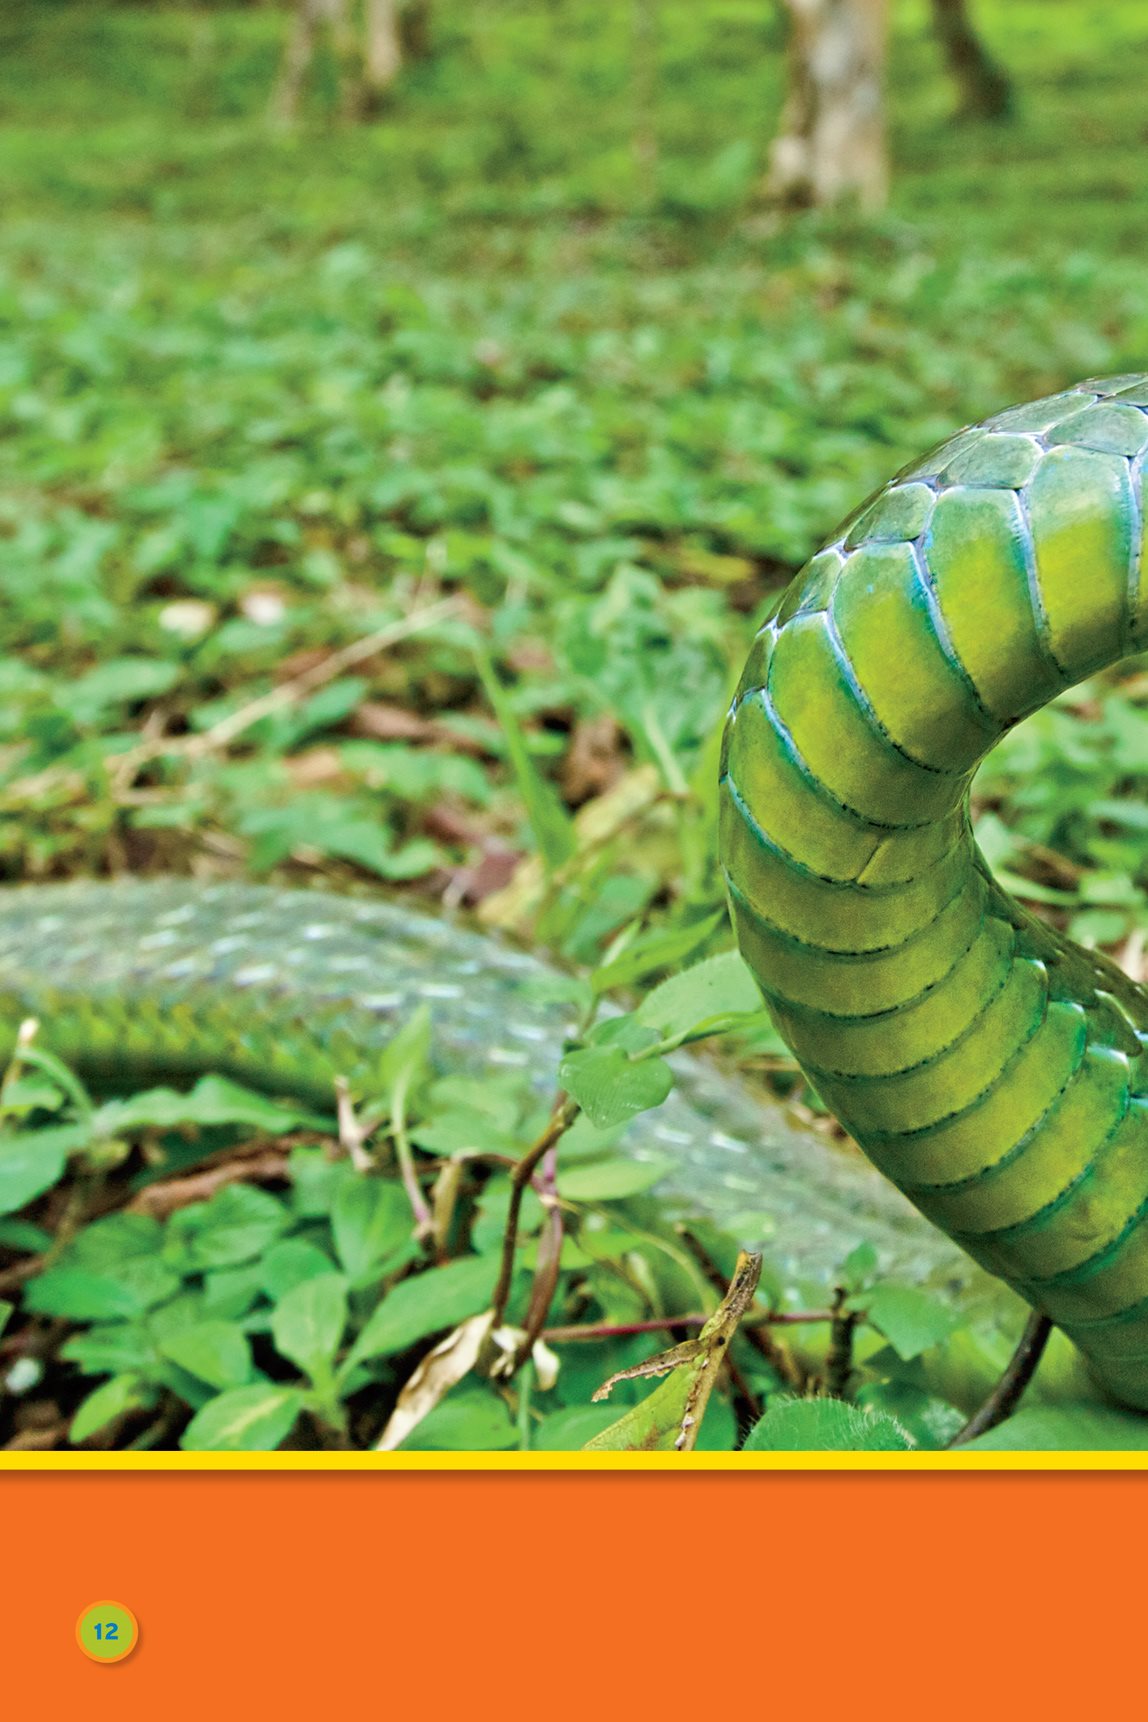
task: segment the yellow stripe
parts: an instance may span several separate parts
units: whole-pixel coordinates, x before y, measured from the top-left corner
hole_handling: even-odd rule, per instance
[[[0,1471],[52,1473],[83,1471],[116,1472],[390,1472],[395,1473],[461,1471],[492,1472],[583,1472],[852,1471],[953,1472],[1007,1470],[1148,1470],[1148,1451],[1070,1451],[931,1452],[695,1453],[424,1453],[410,1454],[334,1453],[168,1454],[84,1453],[0,1453]]]

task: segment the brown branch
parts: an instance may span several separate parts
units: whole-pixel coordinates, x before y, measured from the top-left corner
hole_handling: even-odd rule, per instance
[[[225,1186],[236,1183],[258,1184],[281,1181],[287,1177],[287,1150],[277,1147],[267,1147],[240,1157],[223,1160],[205,1169],[185,1176],[166,1179],[144,1186],[124,1207],[124,1212],[143,1214],[162,1220],[181,1209],[208,1199]]]
[[[495,1331],[502,1323],[510,1293],[517,1242],[518,1225],[525,1191],[537,1166],[570,1126],[578,1112],[577,1103],[563,1093],[559,1095],[547,1126],[533,1145],[516,1163],[511,1176],[511,1195],[503,1238],[499,1275],[493,1297],[491,1331]]]
[[[557,1141],[544,1156],[539,1175],[534,1181],[534,1186],[544,1206],[546,1216],[538,1247],[534,1281],[524,1326],[524,1332],[516,1356],[516,1367],[525,1362],[541,1332],[550,1310],[559,1277],[564,1230],[564,1222],[557,1191]]]
[[[1029,1317],[1016,1350],[993,1390],[978,1410],[947,1444],[950,1449],[962,1446],[1003,1422],[1013,1411],[1033,1376],[1043,1354],[1052,1326],[1048,1316],[1035,1310]]]
[[[837,1287],[833,1296],[830,1342],[826,1360],[825,1386],[828,1396],[845,1399],[852,1371],[852,1355],[854,1334],[860,1312],[845,1309],[847,1294],[845,1288]]]

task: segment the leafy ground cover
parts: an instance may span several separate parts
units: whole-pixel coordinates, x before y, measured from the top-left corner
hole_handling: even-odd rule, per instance
[[[922,5],[898,8],[892,95],[895,197],[883,218],[778,217],[757,194],[779,93],[781,25],[758,0],[659,4],[653,106],[644,112],[627,4],[440,4],[433,57],[410,68],[390,110],[371,127],[338,128],[321,79],[298,132],[266,125],[282,22],[274,11],[14,4],[0,22],[0,807],[0,867],[8,880],[161,870],[386,890],[457,908],[603,975],[600,989],[628,1003],[672,968],[729,945],[715,864],[714,761],[719,720],[758,615],[839,517],[902,463],[960,423],[1089,374],[1140,368],[1148,351],[1148,305],[1137,244],[1148,204],[1140,98],[1148,41],[1139,4],[1022,0],[982,20],[1019,93],[1013,124],[958,127]],[[436,1255],[398,1237],[402,1184],[326,1160],[320,1123],[210,1089],[203,1104],[142,1097],[136,1114],[109,1117],[64,1074],[32,1063],[9,1072],[1,1153],[23,1166],[29,1125],[85,1157],[82,1178],[8,1204],[0,1240],[6,1440],[223,1443],[212,1404],[242,1394],[233,1443],[370,1441],[433,1337],[482,1313],[508,1201],[506,1164],[469,1183]],[[1043,912],[1139,966],[1148,682],[1135,662],[1061,701],[1010,737],[980,777],[982,840],[995,865]],[[645,1190],[610,1187],[576,1195],[546,1326],[617,1328],[709,1312],[734,1263],[728,1239],[690,1253]],[[640,1331],[565,1342],[552,1405],[535,1360],[511,1382],[466,1376],[408,1439],[441,1446],[574,1445],[610,1419],[589,1392],[667,1338]],[[948,1438],[962,1410],[931,1390],[922,1354],[982,1343],[932,1309],[908,1337],[881,1327],[878,1264],[842,1267],[841,1300],[860,1299],[851,1392],[927,1446]],[[703,1437],[726,1447],[806,1377],[760,1331],[740,1340]],[[221,1134],[279,1162],[272,1177],[229,1180],[170,1213],[112,1212],[182,1139],[217,1178]],[[453,1163],[460,1097],[427,1072],[415,1086],[417,1182],[430,1193]],[[770,1032],[753,1016],[726,1050],[816,1115]],[[508,1162],[546,1127],[523,1098],[491,1092],[487,1141]],[[531,1194],[509,1321],[528,1325],[549,1210]],[[424,1325],[369,1355],[363,1336],[418,1287]],[[622,1048],[652,1103],[647,1042]],[[632,139],[651,124],[659,145],[652,171]],[[436,1274],[472,1290],[435,1302]],[[779,1303],[766,1266],[758,1315]]]

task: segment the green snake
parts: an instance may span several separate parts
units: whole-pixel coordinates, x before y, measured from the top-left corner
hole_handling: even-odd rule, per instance
[[[1148,1407],[1148,1073],[1139,1063],[1148,997],[1113,965],[1032,919],[993,882],[971,836],[967,803],[973,770],[1003,730],[1074,682],[1136,648],[1148,626],[1148,590],[1141,599],[1141,453],[1148,444],[1148,378],[1096,380],[962,431],[871,499],[793,581],[758,635],[728,720],[722,770],[721,852],[740,947],[800,1065],[882,1174],[834,1148],[702,1061],[682,1056],[670,1101],[628,1126],[628,1149],[676,1161],[660,1193],[766,1247],[793,1280],[826,1280],[852,1243],[871,1239],[890,1268],[970,1301],[992,1284],[970,1257],[1067,1330],[1115,1397]],[[0,1037],[10,1044],[22,1020],[36,1017],[47,1044],[86,1075],[126,1084],[216,1070],[272,1091],[329,1101],[335,1075],[361,1076],[417,1002],[431,1004],[438,1062],[476,1074],[514,1066],[551,1085],[573,1011],[544,964],[457,925],[388,904],[322,893],[162,880],[18,887],[0,897]]]
[[[971,833],[968,790],[977,765],[1005,730],[1050,699],[1148,640],[1148,582],[1142,584],[1144,450],[1148,447],[1148,376],[1096,379],[968,428],[896,476],[796,578],[757,636],[727,723],[722,781],[721,850],[740,948],[767,996],[776,1024],[825,1101],[874,1163],[934,1223],[1071,1337],[1105,1390],[1127,1404],[1148,1409],[1148,992],[1101,955],[1083,949],[1025,912],[993,879]]]

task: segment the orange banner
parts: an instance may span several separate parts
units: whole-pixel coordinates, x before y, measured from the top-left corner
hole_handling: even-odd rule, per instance
[[[338,1716],[445,1718],[474,1712],[520,1718],[690,1716],[719,1717],[1069,1717],[1140,1712],[1140,1518],[1148,1507],[1148,1478],[1107,1475],[605,1475],[36,1474],[1,1477],[4,1532],[4,1710],[11,1717],[70,1713],[88,1719]],[[138,1621],[138,1647],[108,1667],[79,1651],[76,1622],[93,1603],[118,1604]]]

